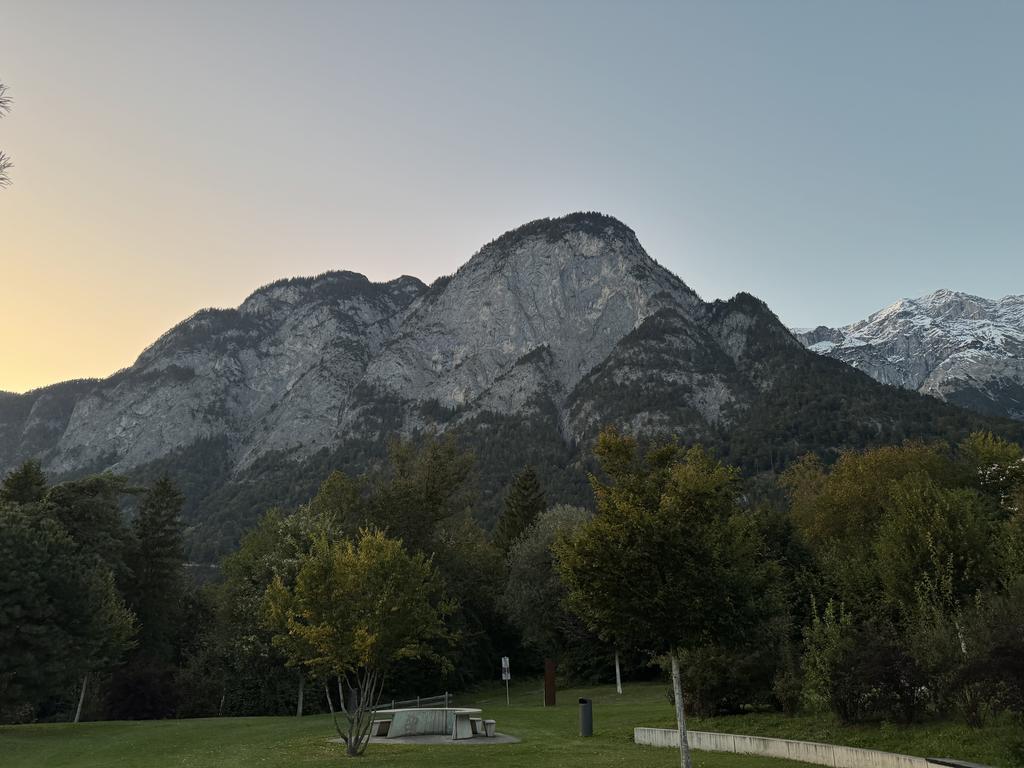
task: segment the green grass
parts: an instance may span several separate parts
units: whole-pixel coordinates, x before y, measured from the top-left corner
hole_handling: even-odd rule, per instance
[[[405,766],[463,766],[556,768],[626,766],[678,766],[678,751],[635,746],[631,740],[634,726],[673,727],[673,713],[662,684],[629,684],[620,698],[610,686],[559,691],[559,706],[549,710],[541,706],[541,691],[535,682],[513,687],[510,707],[505,708],[504,689],[495,688],[457,698],[456,704],[482,706],[486,716],[497,720],[499,731],[521,737],[522,744],[420,747],[372,744],[358,765]],[[32,725],[0,727],[0,764],[5,768],[120,768],[177,767],[186,768],[322,766],[344,764],[343,747],[328,740],[335,736],[329,715],[301,718],[231,718],[167,721]],[[849,744],[920,755],[946,754],[1000,766],[1012,765],[1001,740],[1009,740],[1013,727],[1009,724],[980,732],[937,724],[907,729],[885,726],[846,728],[827,720],[749,715],[692,722],[691,727]],[[694,764],[700,768],[806,768],[806,764],[752,757],[697,752]],[[577,697],[594,699],[595,738],[582,739],[577,736]]]
[[[978,730],[957,722],[931,722],[909,725],[887,723],[844,725],[832,716],[800,716],[791,718],[780,714],[750,714],[738,716],[696,719],[688,724],[693,729],[775,737],[844,745],[926,757],[948,757],[1004,768],[1024,768],[1024,763],[1016,751],[1024,746],[1024,730],[1019,722],[1007,717]],[[662,716],[651,727],[674,727],[674,718]]]

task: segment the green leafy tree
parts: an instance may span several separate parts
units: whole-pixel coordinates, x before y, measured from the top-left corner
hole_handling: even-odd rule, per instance
[[[342,729],[336,718],[334,722],[350,756],[362,755],[368,743],[373,707],[378,703],[388,672],[402,659],[429,657],[443,666],[448,661],[435,655],[432,642],[446,633],[444,619],[449,608],[441,597],[438,579],[427,557],[407,554],[400,541],[386,537],[383,533],[363,530],[356,541],[330,542],[325,535],[316,541],[311,551],[301,559],[294,587],[289,589],[281,578],[276,578],[266,593],[267,619],[276,629],[275,643],[284,650],[291,665],[302,665],[342,679],[349,693],[342,705],[348,726]]]
[[[682,453],[672,447],[659,448],[640,458],[635,441],[605,429],[594,450],[611,483],[593,480],[599,513],[572,537],[556,544],[557,565],[568,588],[570,606],[603,638],[620,647],[629,647],[670,658],[680,740],[681,765],[691,766],[679,659],[682,652],[708,646],[727,646],[731,638],[742,637],[761,621],[764,608],[759,602],[766,589],[767,571],[760,559],[760,543],[749,518],[738,513],[738,474],[696,447]]]
[[[461,515],[476,503],[476,487],[473,481],[475,461],[473,455],[460,449],[451,436],[428,436],[418,441],[393,441],[389,447],[388,462],[382,471],[367,474],[363,481],[369,486],[369,510],[357,525],[369,523],[388,532],[390,536],[402,539],[411,550],[427,551],[445,522]],[[351,532],[351,523],[344,529]]]
[[[45,496],[47,488],[47,481],[40,464],[37,460],[28,460],[17,469],[10,472],[5,478],[0,489],[0,502],[4,501],[19,504],[27,504],[41,501]]]
[[[789,470],[783,480],[789,493],[791,518],[814,557],[816,582],[808,585],[811,595],[843,607],[842,622],[814,617],[806,635],[804,658],[805,701],[821,706],[824,701],[842,720],[891,719],[909,721],[927,710],[959,715],[975,726],[1001,707],[1012,707],[1016,697],[1003,695],[1016,673],[1011,654],[995,650],[1005,646],[989,639],[999,633],[990,627],[991,606],[1004,606],[1021,570],[1020,475],[1023,467],[1020,447],[987,433],[974,433],[960,443],[955,452],[941,444],[910,443],[843,455],[830,471],[815,459],[804,459]],[[822,671],[821,658],[831,658],[827,673]]]
[[[217,706],[212,713],[249,714],[283,714],[298,704],[293,697],[296,683],[302,689],[307,671],[299,665],[297,681],[295,672],[286,668],[286,656],[273,642],[274,631],[265,624],[264,602],[267,589],[278,577],[288,589],[293,587],[301,560],[311,548],[316,536],[324,531],[323,517],[305,506],[291,515],[275,508],[267,512],[254,530],[244,537],[237,552],[225,558],[222,568],[223,580],[213,588],[213,600],[217,621],[205,637],[203,658],[193,660],[198,667],[190,672],[194,678],[203,678],[207,687],[217,686],[212,696]]]
[[[494,544],[506,554],[517,538],[525,532],[546,508],[546,500],[534,467],[527,467],[514,478],[505,500],[504,508],[497,522],[494,537]]]
[[[429,556],[448,594],[459,594],[459,605],[448,619],[452,637],[457,638],[454,649],[448,640],[435,650],[452,658],[451,677],[442,681],[438,667],[404,659],[392,676],[393,682],[420,689],[445,685],[465,686],[490,673],[498,644],[504,644],[507,628],[496,605],[496,595],[501,591],[501,557],[472,516],[478,501],[474,455],[461,450],[451,437],[428,435],[415,441],[392,441],[385,466],[355,478],[336,471],[324,482],[308,510],[337,536],[354,537],[362,528],[371,527],[385,531],[389,536],[401,539],[408,552]]]
[[[924,473],[916,473],[889,484],[885,517],[876,534],[874,563],[886,600],[902,611],[911,611],[916,606],[918,589],[924,578],[936,579],[936,567],[949,571],[951,599],[961,602],[992,583],[998,574],[999,563],[993,545],[995,526],[979,494],[971,488],[942,488]]]
[[[551,660],[559,661],[572,649],[585,643],[592,648],[594,639],[582,624],[579,618],[565,607],[567,590],[554,564],[553,546],[559,538],[571,534],[592,517],[590,512],[582,508],[560,505],[541,514],[512,545],[506,558],[507,578],[499,603],[513,625],[521,634],[524,644]]]
[[[0,710],[15,718],[29,716],[36,706],[53,697],[59,697],[71,686],[95,672],[110,668],[131,645],[134,628],[133,618],[115,588],[111,572],[98,558],[76,546],[62,526],[39,505],[0,504],[0,595]],[[85,687],[84,681],[75,720],[80,716]]]

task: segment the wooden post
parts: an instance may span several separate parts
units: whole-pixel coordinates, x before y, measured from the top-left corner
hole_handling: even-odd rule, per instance
[[[692,768],[691,756],[688,743],[688,739],[684,708],[683,694],[678,656],[672,651],[671,658],[673,691],[674,695],[680,746],[680,762],[681,768]]]
[[[544,706],[556,706],[556,685],[555,681],[556,669],[556,662],[547,658],[545,661],[544,686]]]

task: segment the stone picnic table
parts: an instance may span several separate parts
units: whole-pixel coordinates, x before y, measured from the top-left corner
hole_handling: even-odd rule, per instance
[[[375,720],[372,734],[392,738],[419,735],[450,735],[453,740],[466,739],[482,734],[477,725],[484,723],[480,717],[482,710],[478,708],[452,707],[418,708],[376,710],[373,717],[390,716],[390,721],[385,730],[383,724],[386,720]]]

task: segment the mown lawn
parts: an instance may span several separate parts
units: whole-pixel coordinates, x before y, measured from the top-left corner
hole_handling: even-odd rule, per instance
[[[496,719],[499,731],[521,737],[522,744],[420,747],[373,744],[357,765],[408,766],[467,766],[548,768],[679,765],[676,750],[639,747],[631,742],[633,727],[641,725],[672,727],[673,711],[665,696],[664,684],[630,684],[621,698],[610,686],[559,691],[559,707],[544,709],[536,682],[513,687],[511,707],[505,708],[504,689],[494,689],[457,698],[456,704],[482,706],[486,716]],[[0,767],[9,768],[44,766],[51,768],[99,768],[173,766],[185,768],[322,766],[346,763],[342,747],[329,741],[335,735],[328,715],[301,718],[230,718],[143,722],[118,722],[0,727]],[[1000,740],[1010,741],[1012,725],[977,733],[946,726],[927,726],[916,729],[881,727],[851,729],[812,719],[751,715],[694,722],[692,727],[851,744],[914,754],[945,754],[1009,767],[1007,747],[999,747]],[[722,754],[695,753],[695,765],[701,768],[795,768],[806,764]],[[595,738],[582,739],[577,736],[577,698],[582,695],[594,699]]]
[[[4,768],[104,768],[166,766],[197,768],[320,766],[346,764],[342,746],[329,742],[335,736],[329,715],[301,718],[227,718],[170,721],[32,725],[0,727],[0,765]],[[499,731],[521,737],[522,743],[509,745],[466,745],[427,747],[372,745],[357,765],[406,766],[467,766],[547,768],[626,766],[678,766],[677,750],[640,747],[631,742],[633,727],[659,719],[671,710],[661,686],[630,686],[621,698],[609,687],[559,691],[559,706],[545,710],[537,683],[513,687],[512,706],[506,709],[503,688],[458,698],[456,704],[481,706],[487,716],[497,720]],[[793,768],[802,764],[729,755],[697,753],[695,764],[704,768]],[[583,740],[577,736],[577,698],[583,694],[595,700],[595,737]]]

